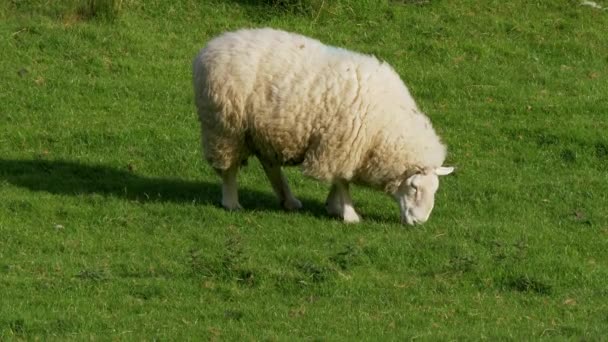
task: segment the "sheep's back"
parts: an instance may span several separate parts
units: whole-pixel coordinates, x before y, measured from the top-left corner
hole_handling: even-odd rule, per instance
[[[206,88],[207,100],[216,111],[212,114],[214,123],[227,129],[246,131],[256,152],[284,163],[296,164],[302,161],[315,136],[335,132],[334,126],[345,126],[344,107],[349,106],[357,95],[356,61],[351,58],[354,53],[324,45],[316,40],[295,34],[267,29],[243,30],[224,34],[209,42],[197,59],[202,66]]]

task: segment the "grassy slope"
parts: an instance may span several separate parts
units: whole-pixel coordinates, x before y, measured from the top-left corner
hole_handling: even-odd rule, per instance
[[[608,124],[606,98],[608,91],[608,12],[577,5],[575,1],[532,2],[528,1],[430,1],[417,6],[410,1],[381,2],[359,1],[324,2],[321,11],[288,12],[251,1],[198,2],[130,1],[115,22],[81,18],[72,10],[34,1],[8,1],[0,5],[0,288],[0,338],[198,338],[383,338],[577,337],[598,338],[607,334],[608,224]],[[256,161],[241,174],[243,204],[251,210],[234,215],[215,207],[220,192],[215,175],[200,159],[198,130],[191,97],[190,60],[208,38],[220,32],[245,26],[271,26],[301,32],[333,44],[377,55],[396,67],[451,149],[448,162],[459,167],[457,175],[444,179],[432,219],[420,230],[399,227],[397,206],[382,194],[358,188],[354,195],[365,221],[357,226],[345,226],[324,216],[322,206],[327,186],[302,178],[296,169],[287,170],[293,187],[308,209],[290,215],[280,212]]]

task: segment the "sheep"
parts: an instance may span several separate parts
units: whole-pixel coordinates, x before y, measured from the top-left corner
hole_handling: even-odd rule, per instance
[[[434,205],[434,197],[439,185],[438,176],[450,174],[454,168],[442,166],[446,155],[446,148],[434,130],[429,119],[418,108],[408,89],[391,66],[371,56],[324,44],[317,40],[294,33],[267,28],[247,29],[224,33],[208,42],[193,59],[193,88],[201,131],[204,158],[222,178],[222,206],[229,210],[241,209],[238,199],[237,176],[239,168],[252,154],[258,158],[283,208],[287,210],[298,210],[303,204],[292,194],[281,166],[300,165],[304,175],[331,184],[325,207],[329,215],[336,216],[348,223],[360,222],[360,217],[354,208],[349,189],[351,183],[379,189],[394,197],[400,208],[401,222],[411,225],[427,222]]]

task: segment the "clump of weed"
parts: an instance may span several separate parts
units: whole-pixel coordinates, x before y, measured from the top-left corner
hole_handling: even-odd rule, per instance
[[[226,310],[224,313],[224,317],[229,320],[239,321],[243,318],[244,314],[242,311],[236,310]]]
[[[51,326],[53,330],[61,334],[66,334],[75,331],[79,328],[79,324],[75,321],[71,319],[63,318],[59,318],[52,321]]]
[[[526,241],[522,239],[517,241],[513,243],[509,243],[497,240],[492,241],[493,255],[494,259],[498,262],[517,262],[525,259],[527,255],[528,245]]]
[[[193,275],[199,275],[203,277],[213,277],[217,276],[220,263],[214,258],[203,250],[196,249],[192,249],[189,253],[189,265],[191,269]]]
[[[277,275],[277,286],[283,290],[288,292],[297,291],[307,288],[316,291],[320,289],[319,285],[326,282],[331,282],[338,273],[349,270],[363,262],[362,258],[365,256],[365,250],[358,245],[352,245],[348,244],[336,253],[328,257],[315,260],[305,259],[295,262],[295,270],[288,270]]]
[[[354,245],[346,245],[343,250],[342,250],[329,258],[330,261],[337,265],[340,269],[344,271],[349,269],[353,266],[357,265],[361,263],[362,253],[361,247]]]
[[[130,294],[134,297],[143,300],[148,300],[159,297],[162,297],[163,293],[162,288],[154,285],[146,285],[142,286],[138,286],[130,290]]]
[[[461,273],[459,274],[470,272],[474,270],[477,265],[477,260],[473,256],[469,255],[456,255],[451,258],[447,267],[447,270],[452,273]]]
[[[574,222],[588,226],[592,226],[594,224],[593,223],[584,210],[580,209],[576,209],[571,216],[574,221]]]
[[[310,282],[315,283],[319,283],[325,281],[329,276],[329,269],[321,265],[308,261],[302,262],[296,265],[298,270],[304,275],[305,279],[301,280],[307,283]]]
[[[112,21],[118,18],[123,9],[124,5],[124,0],[82,0],[78,12],[80,15],[86,18],[95,18]]]
[[[239,284],[249,286],[255,285],[255,275],[253,271],[243,266],[244,255],[242,240],[237,230],[230,228],[228,231],[229,235],[226,240],[221,253],[211,253],[204,251],[194,249],[190,251],[189,259],[191,268],[193,275],[199,275],[208,278],[214,278],[226,281],[235,281]]]
[[[26,212],[30,212],[33,210],[33,206],[30,202],[23,200],[11,200],[13,201],[8,201],[8,205],[7,203],[8,209],[12,212],[17,213],[17,212],[21,213]]]
[[[524,275],[520,276],[511,277],[506,279],[505,284],[508,289],[517,291],[521,292],[534,293],[544,295],[548,295],[552,293],[552,288],[550,285],[538,280],[537,280]]]
[[[395,4],[408,5],[425,5],[430,4],[431,1],[429,0],[392,0],[391,2]]]
[[[3,325],[1,321],[0,323],[0,327],[1,326],[6,324],[12,333],[18,336],[26,333],[26,325],[25,320],[21,319],[17,319],[6,322]]]
[[[86,269],[79,272],[76,276],[76,278],[93,282],[102,282],[107,280],[111,278],[107,270],[103,269]]]
[[[276,288],[285,294],[295,295],[305,293],[318,295],[323,292],[324,284],[331,281],[335,274],[335,270],[331,266],[327,265],[321,260],[315,260],[306,259],[295,262],[294,267],[281,270],[273,275]]]
[[[318,19],[322,12],[326,13],[339,11],[341,1],[335,0],[330,1],[324,0],[239,0],[237,1],[252,8],[253,6],[265,9],[260,12],[266,14],[262,17],[267,20],[274,15],[280,15],[284,14],[301,16]],[[260,11],[254,10],[256,20],[260,19],[259,15]]]
[[[278,11],[293,14],[308,15],[312,15],[316,13],[320,10],[323,5],[324,1],[320,0],[249,0],[249,2],[270,7]]]
[[[598,142],[594,145],[595,149],[595,154],[598,159],[602,159],[603,160],[608,159],[608,143],[600,142]]]
[[[576,163],[577,159],[577,152],[569,148],[568,148],[561,150],[560,156],[563,161],[564,162],[570,164]]]

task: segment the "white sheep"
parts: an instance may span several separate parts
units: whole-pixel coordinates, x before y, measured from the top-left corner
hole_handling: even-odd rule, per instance
[[[204,157],[222,177],[222,205],[229,210],[240,209],[236,178],[239,167],[251,154],[258,157],[283,207],[288,210],[301,208],[301,202],[294,197],[281,170],[282,165],[301,165],[304,174],[316,179],[333,183],[326,204],[328,214],[341,217],[345,222],[359,222],[359,216],[354,209],[349,192],[349,182],[381,189],[394,197],[399,204],[402,222],[410,225],[427,221],[434,204],[434,196],[439,184],[438,177],[453,172],[453,167],[442,167],[446,151],[429,120],[418,108],[407,88],[392,67],[374,57],[326,45],[316,40],[297,34],[271,29],[246,29],[223,34],[209,41],[193,60],[193,80],[195,99],[201,126]]]

